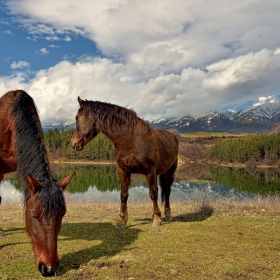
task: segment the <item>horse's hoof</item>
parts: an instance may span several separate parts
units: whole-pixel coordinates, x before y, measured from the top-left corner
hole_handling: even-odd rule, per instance
[[[165,217],[164,220],[168,223],[170,223],[172,220],[172,218],[170,217]]]
[[[117,222],[115,226],[115,229],[124,229],[126,226],[126,224],[121,222]]]
[[[164,220],[169,223],[170,221],[171,223],[172,217],[171,216],[165,216]]]
[[[172,218],[171,214],[171,210],[167,209],[165,209],[165,214],[164,212],[165,216],[164,220],[167,222],[171,222]]]
[[[1,228],[0,231],[0,238],[3,237],[5,237],[5,234],[3,230]]]
[[[154,227],[159,227],[160,226],[162,222],[160,217],[154,216],[154,219],[152,225]]]
[[[153,222],[152,225],[153,228],[158,228],[161,224],[161,222]]]

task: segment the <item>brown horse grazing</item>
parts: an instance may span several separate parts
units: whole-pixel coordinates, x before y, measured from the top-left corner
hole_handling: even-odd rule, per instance
[[[48,159],[41,125],[33,99],[25,92],[21,90],[17,90],[8,92],[0,98],[0,183],[3,178],[4,174],[9,172],[18,171],[23,188],[26,223],[26,229],[31,238],[36,264],[39,270],[43,276],[49,276],[54,275],[57,269],[59,262],[57,251],[57,240],[61,225],[63,216],[65,215],[66,209],[63,191],[70,182],[74,174],[67,177],[58,182],[52,177]]]
[[[76,127],[71,140],[71,145],[75,150],[79,151],[99,133],[103,133],[114,145],[114,153],[118,168],[118,173],[121,184],[121,197],[120,218],[116,224],[116,228],[123,228],[127,225],[128,216],[127,207],[128,191],[130,184],[130,177],[132,173],[138,173],[146,175],[149,187],[149,193],[153,203],[153,226],[158,226],[161,222],[161,213],[157,202],[158,198],[157,175],[159,175],[160,183],[162,191],[161,196],[165,206],[165,220],[171,221],[171,214],[169,197],[171,192],[171,186],[174,181],[174,174],[177,168],[178,154],[178,141],[175,135],[167,131],[152,129],[149,124],[137,116],[134,111],[112,104],[94,101],[84,101],[78,97],[78,101],[80,105],[76,118]]]

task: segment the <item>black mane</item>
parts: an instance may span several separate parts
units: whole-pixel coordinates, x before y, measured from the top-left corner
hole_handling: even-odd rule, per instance
[[[13,111],[12,109],[13,118],[15,118],[15,126],[16,138],[15,147],[18,167],[17,168],[23,188],[25,206],[30,196],[30,192],[26,185],[26,176],[28,173],[37,180],[43,183],[43,184],[37,194],[37,198],[44,204],[45,212],[47,214],[53,214],[50,212],[57,210],[59,206],[65,207],[63,193],[58,184],[51,174],[41,125],[36,107],[33,100],[26,92],[22,91],[16,102],[15,100]]]
[[[125,128],[134,128],[139,120],[140,119],[134,111],[117,105],[103,102],[95,101],[87,101],[84,103],[84,107],[87,113],[91,114],[95,119],[99,121],[103,131],[111,131],[113,132],[125,126]]]

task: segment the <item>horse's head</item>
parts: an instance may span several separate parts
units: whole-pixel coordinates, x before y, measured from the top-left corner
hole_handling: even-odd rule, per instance
[[[80,107],[75,118],[76,118],[76,129],[75,129],[71,139],[71,145],[74,150],[79,151],[83,150],[84,146],[89,142],[95,137],[97,136],[99,132],[98,131],[96,127],[96,123],[95,120],[88,110],[86,110],[85,106],[84,106],[87,101],[83,101],[80,97],[78,97],[78,101],[80,105]]]
[[[26,229],[31,238],[37,267],[43,276],[50,276],[55,274],[59,264],[59,260],[57,252],[57,241],[62,222],[62,219],[66,212],[65,199],[64,201],[63,191],[72,179],[75,173],[74,173],[58,182],[52,178],[51,180],[47,180],[44,182],[40,182],[33,178],[29,173],[26,177],[26,183],[30,195],[26,203]]]

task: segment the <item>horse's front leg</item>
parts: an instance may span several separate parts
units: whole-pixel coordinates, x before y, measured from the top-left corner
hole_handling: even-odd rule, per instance
[[[121,185],[121,191],[120,195],[121,203],[119,217],[119,219],[116,224],[115,228],[120,229],[121,229],[125,228],[128,220],[127,201],[129,194],[130,178],[131,174],[127,172],[126,172],[119,167],[118,168],[118,174],[120,179]]]
[[[158,193],[157,180],[157,176],[155,172],[147,175],[147,179],[149,187],[149,195],[153,202],[153,226],[157,227],[158,226],[161,224],[161,212],[158,205]]]

